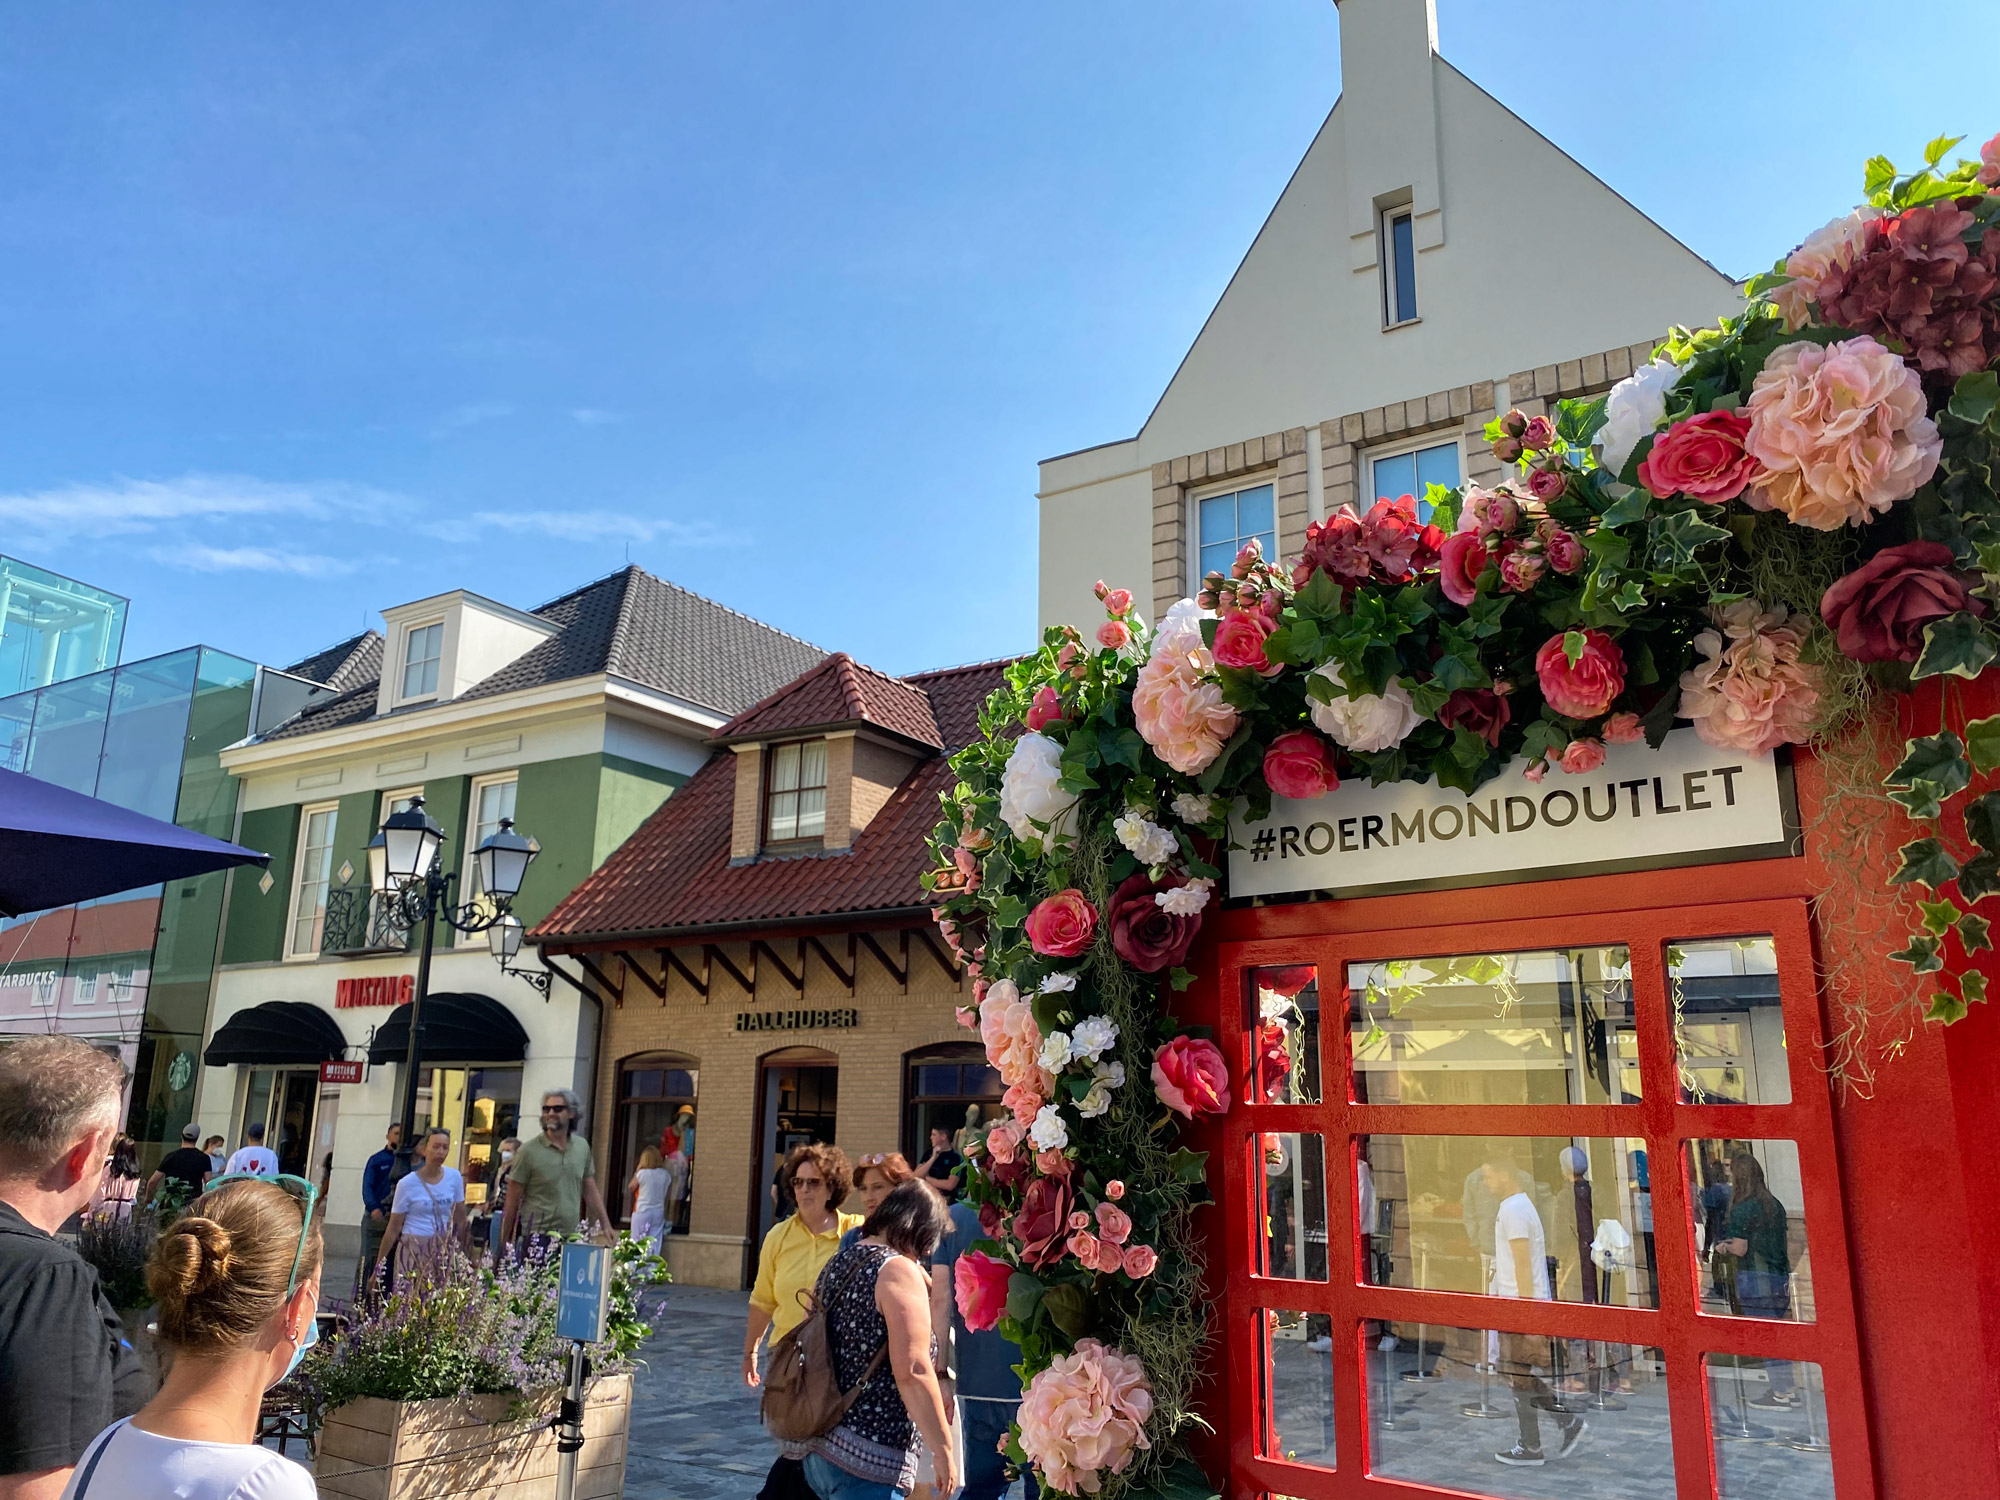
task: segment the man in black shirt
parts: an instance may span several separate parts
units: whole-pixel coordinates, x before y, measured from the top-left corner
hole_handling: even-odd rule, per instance
[[[56,1500],[90,1440],[113,1421],[136,1412],[149,1395],[144,1373],[99,1285],[96,1271],[53,1235],[90,1201],[116,1128],[125,1072],[116,1058],[69,1037],[44,1035],[25,1038],[0,1050],[0,1500]]]
[[[943,1127],[933,1127],[929,1133],[931,1153],[917,1168],[917,1175],[928,1180],[948,1202],[953,1200],[961,1183],[964,1158],[952,1145],[952,1131]]]
[[[175,1203],[184,1203],[200,1193],[212,1168],[210,1157],[194,1145],[199,1135],[199,1126],[190,1122],[182,1131],[182,1145],[162,1159],[159,1167],[148,1181],[141,1202],[142,1206],[151,1202],[165,1181],[175,1184]]]

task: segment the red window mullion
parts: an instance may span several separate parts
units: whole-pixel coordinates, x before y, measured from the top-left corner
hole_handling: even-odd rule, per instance
[[[1351,1293],[1351,1312],[1361,1318],[1426,1324],[1433,1328],[1459,1328],[1527,1333],[1648,1346],[1660,1343],[1660,1315],[1651,1309],[1506,1297],[1466,1292],[1426,1291],[1398,1287],[1360,1286]]]

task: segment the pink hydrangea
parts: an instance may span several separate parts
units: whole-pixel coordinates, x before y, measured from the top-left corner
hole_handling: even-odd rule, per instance
[[[1213,663],[1200,637],[1201,613],[1192,601],[1184,600],[1172,607],[1156,632],[1149,661],[1140,669],[1133,696],[1134,721],[1140,735],[1163,761],[1183,774],[1196,775],[1213,761],[1237,727],[1237,711],[1223,700],[1220,684],[1213,680]]]
[[[1097,1494],[1101,1488],[1103,1473],[1123,1473],[1137,1450],[1151,1448],[1144,1429],[1153,1411],[1153,1397],[1141,1360],[1088,1338],[1078,1341],[1074,1353],[1057,1358],[1029,1382],[1018,1411],[1021,1448],[1049,1487],[1066,1494]]]
[[[1805,631],[1799,624],[1789,622],[1783,605],[1766,612],[1757,601],[1747,600],[1710,610],[1717,628],[1699,633],[1694,642],[1704,661],[1681,676],[1680,715],[1690,720],[1701,740],[1719,749],[1762,754],[1781,744],[1805,742],[1810,733],[1817,705],[1818,671],[1799,659]]]
[[[1014,982],[1005,979],[993,982],[980,1006],[980,1032],[989,1060],[1008,1085],[1030,1084],[1045,1099],[1053,1090],[1053,1079],[1038,1064],[1043,1039],[1029,1003],[1024,1000]]]
[[[1824,347],[1802,341],[1778,347],[1754,381],[1747,405],[1751,424],[1743,448],[1767,470],[1743,497],[1755,509],[1777,509],[1793,522],[1824,531],[1860,525],[1911,495],[1934,474],[1943,447],[1938,429],[1928,416],[1919,376],[1898,355],[1864,335]]]

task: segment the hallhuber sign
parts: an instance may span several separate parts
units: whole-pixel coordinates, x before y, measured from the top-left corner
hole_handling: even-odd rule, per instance
[[[1247,823],[1240,805],[1232,824],[1228,893],[1233,897],[1318,893],[1343,897],[1782,856],[1796,852],[1797,821],[1789,770],[1772,757],[1717,751],[1689,730],[1676,730],[1654,751],[1642,742],[1609,747],[1604,766],[1586,775],[1567,775],[1553,768],[1541,784],[1526,781],[1515,764],[1471,795],[1430,783],[1346,784],[1310,802],[1274,797],[1269,818]]]

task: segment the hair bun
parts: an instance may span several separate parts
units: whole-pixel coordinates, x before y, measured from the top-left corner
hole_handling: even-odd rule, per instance
[[[233,1267],[232,1238],[229,1231],[215,1219],[191,1215],[176,1222],[162,1239],[156,1261],[168,1284],[152,1288],[156,1296],[186,1299],[207,1294],[227,1282]]]

